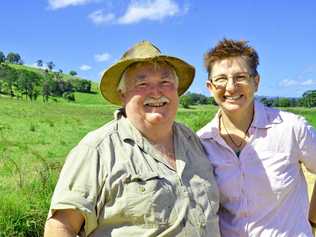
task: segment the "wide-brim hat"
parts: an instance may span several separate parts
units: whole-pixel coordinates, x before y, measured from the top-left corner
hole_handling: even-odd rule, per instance
[[[179,58],[165,55],[162,55],[158,48],[148,41],[141,41],[125,52],[119,61],[114,64],[104,71],[101,80],[100,85],[100,89],[103,97],[110,102],[117,105],[123,105],[117,88],[123,73],[130,65],[137,62],[156,61],[163,61],[168,63],[174,68],[179,80],[178,89],[178,95],[181,95],[188,89],[192,82],[195,75],[195,68],[191,65]]]

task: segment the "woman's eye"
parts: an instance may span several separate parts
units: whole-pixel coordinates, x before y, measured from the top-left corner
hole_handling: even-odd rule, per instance
[[[236,80],[239,81],[243,81],[247,79],[248,78],[244,75],[238,75],[240,76],[236,76]]]
[[[220,77],[215,79],[214,78],[214,82],[226,82],[227,80],[227,78],[225,77]]]

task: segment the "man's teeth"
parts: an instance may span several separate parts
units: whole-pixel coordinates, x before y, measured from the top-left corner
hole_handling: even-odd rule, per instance
[[[148,103],[144,104],[147,106],[156,107],[160,107],[166,104],[164,103],[166,102],[161,102],[163,103]]]

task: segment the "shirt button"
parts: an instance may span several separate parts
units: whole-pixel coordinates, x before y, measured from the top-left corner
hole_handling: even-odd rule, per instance
[[[182,226],[184,227],[186,223],[186,219],[184,217],[181,222]]]
[[[206,227],[206,223],[202,222],[200,223],[199,224],[200,229],[201,228],[205,228]]]

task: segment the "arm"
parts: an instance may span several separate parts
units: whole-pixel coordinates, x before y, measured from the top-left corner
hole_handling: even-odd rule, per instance
[[[315,235],[316,223],[316,182],[315,182],[313,190],[313,192],[310,203],[309,218],[310,222],[313,223],[315,224],[313,225],[312,225],[314,232]]]
[[[56,237],[54,236],[63,237],[74,237],[77,235],[81,228],[84,222],[84,218],[78,211],[70,209],[65,209],[67,210],[59,210],[55,212],[53,216],[49,219],[47,221],[45,225],[45,228],[44,237]]]

